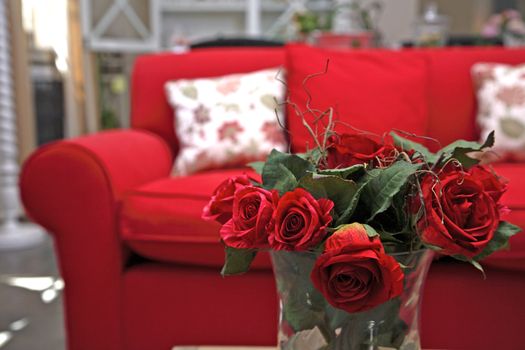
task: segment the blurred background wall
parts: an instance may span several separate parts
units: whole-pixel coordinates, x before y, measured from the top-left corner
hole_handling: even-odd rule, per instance
[[[157,51],[177,51],[192,44],[221,37],[253,37],[284,41],[288,40],[284,18],[291,8],[301,2],[297,0],[108,0],[9,0],[13,38],[14,72],[17,78],[16,88],[20,154],[21,161],[38,145],[57,139],[71,137],[107,128],[129,126],[129,78],[136,55]],[[395,0],[347,0],[365,7],[379,2],[381,9],[373,18],[382,37],[381,46],[397,48],[414,39],[415,24],[429,4],[435,3],[440,13],[448,17],[449,35],[477,35],[490,14],[511,7],[525,12],[525,0]],[[345,0],[309,0],[302,3],[314,13],[327,14],[337,4]]]

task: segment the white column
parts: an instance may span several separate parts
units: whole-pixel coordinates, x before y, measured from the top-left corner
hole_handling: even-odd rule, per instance
[[[255,37],[261,35],[261,0],[246,0],[246,35]]]
[[[22,224],[18,221],[21,211],[18,187],[18,181],[19,169],[17,157],[18,151],[16,128],[16,122],[11,61],[9,26],[9,17],[7,11],[7,0],[0,0],[0,221],[0,250],[23,248],[34,246],[42,241],[43,233],[38,227],[28,224]]]

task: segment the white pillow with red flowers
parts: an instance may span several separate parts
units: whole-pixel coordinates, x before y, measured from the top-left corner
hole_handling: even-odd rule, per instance
[[[482,142],[487,136],[493,129],[495,132],[495,145],[493,149],[498,155],[499,160],[525,160],[525,65],[513,66],[503,64],[485,63],[478,63],[473,66],[472,73],[477,90],[478,111],[477,116],[477,122],[480,128]]]
[[[184,79],[167,82],[165,86],[168,99],[175,112],[175,130],[180,145],[180,149],[173,168],[173,175],[186,175],[202,170],[242,166],[249,162],[265,159],[272,149],[283,151],[287,149],[286,139],[282,128],[283,120],[278,120],[282,115],[281,111],[275,112],[279,102],[284,99],[285,85],[277,78],[280,69],[274,68],[243,74],[235,74],[212,78]]]

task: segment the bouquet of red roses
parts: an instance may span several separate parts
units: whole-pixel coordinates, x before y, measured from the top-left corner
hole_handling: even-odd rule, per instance
[[[481,269],[480,261],[495,251],[507,247],[509,238],[521,230],[502,219],[507,210],[499,201],[508,186],[491,168],[479,164],[478,155],[491,147],[495,141],[492,133],[483,144],[459,140],[434,153],[417,141],[417,137],[394,132],[379,137],[363,133],[340,134],[331,132],[317,142],[317,147],[304,154],[291,154],[272,151],[266,161],[250,164],[261,176],[261,180],[244,175],[225,180],[215,191],[203,214],[203,218],[216,220],[222,224],[220,235],[227,251],[222,275],[245,273],[259,250],[294,253],[307,252],[315,256],[303,271],[298,264],[293,268],[311,280],[312,289],[301,281],[306,309],[299,306],[298,297],[283,314],[295,333],[316,327],[329,345],[341,332],[342,319],[398,300],[407,286],[406,271],[413,267],[401,262],[397,256],[402,253],[430,250],[468,262]],[[396,347],[402,343],[399,330],[406,330],[406,323],[397,320],[397,333],[393,332],[383,344]],[[344,317],[326,322],[326,315],[332,316],[341,311]],[[399,313],[400,301],[393,307]]]

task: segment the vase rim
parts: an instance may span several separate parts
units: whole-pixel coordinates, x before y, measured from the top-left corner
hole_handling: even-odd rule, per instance
[[[432,251],[431,249],[427,248],[419,248],[421,249],[417,249],[408,251],[403,251],[392,253],[385,253],[388,255],[395,257],[400,256],[404,256],[412,254],[416,254],[423,253],[428,251]],[[267,248],[269,249],[262,249],[261,251],[272,253],[282,253],[280,252],[289,253],[293,253],[312,254],[320,254],[323,252],[319,251],[309,250],[299,251],[277,250]]]

